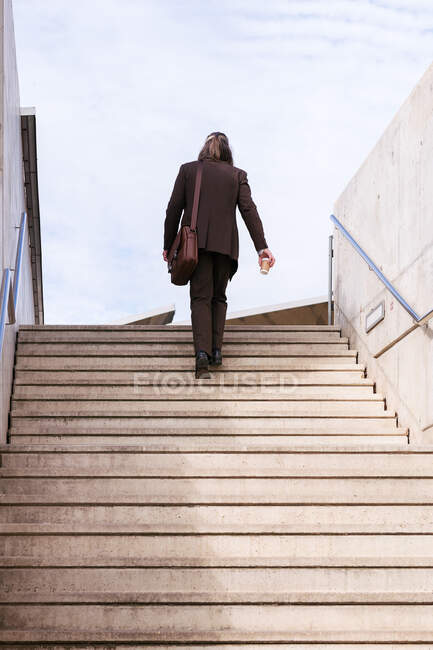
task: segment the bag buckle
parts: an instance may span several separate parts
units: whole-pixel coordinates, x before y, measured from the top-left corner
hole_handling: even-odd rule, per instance
[[[173,265],[173,263],[177,257],[178,253],[178,249],[176,249],[170,261],[169,263],[168,261],[168,272],[170,273],[172,269]]]

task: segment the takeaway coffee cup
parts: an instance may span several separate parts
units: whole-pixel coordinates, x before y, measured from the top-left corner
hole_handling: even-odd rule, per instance
[[[270,261],[269,257],[263,257],[261,258],[260,269],[260,273],[263,274],[268,274],[270,267]]]

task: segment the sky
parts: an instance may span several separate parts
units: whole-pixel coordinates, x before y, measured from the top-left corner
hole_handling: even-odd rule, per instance
[[[216,129],[228,134],[236,166],[245,170],[276,264],[267,277],[259,274],[255,250],[239,212],[237,218],[240,240],[239,269],[227,289],[229,312],[320,296],[327,293],[328,236],[332,231],[329,219],[335,202],[433,59],[433,0],[143,0],[13,0],[21,106],[36,107],[37,142],[45,320],[46,324],[104,324],[171,304],[176,306],[175,321],[189,317],[189,288],[171,285],[162,253],[165,211],[180,164],[195,159],[207,135]]]

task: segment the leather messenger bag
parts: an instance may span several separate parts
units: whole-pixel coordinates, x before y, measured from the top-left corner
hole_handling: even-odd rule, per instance
[[[191,220],[191,224],[182,226],[178,232],[174,241],[167,255],[168,271],[171,275],[171,282],[176,285],[186,285],[188,282],[198,262],[198,252],[196,227],[202,175],[203,167],[203,162],[199,160],[196,176]]]

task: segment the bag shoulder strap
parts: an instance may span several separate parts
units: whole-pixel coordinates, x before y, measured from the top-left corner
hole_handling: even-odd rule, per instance
[[[193,206],[191,218],[191,222],[190,229],[195,232],[196,228],[200,193],[203,168],[203,162],[201,159],[198,164],[195,182],[194,196],[193,201]]]

